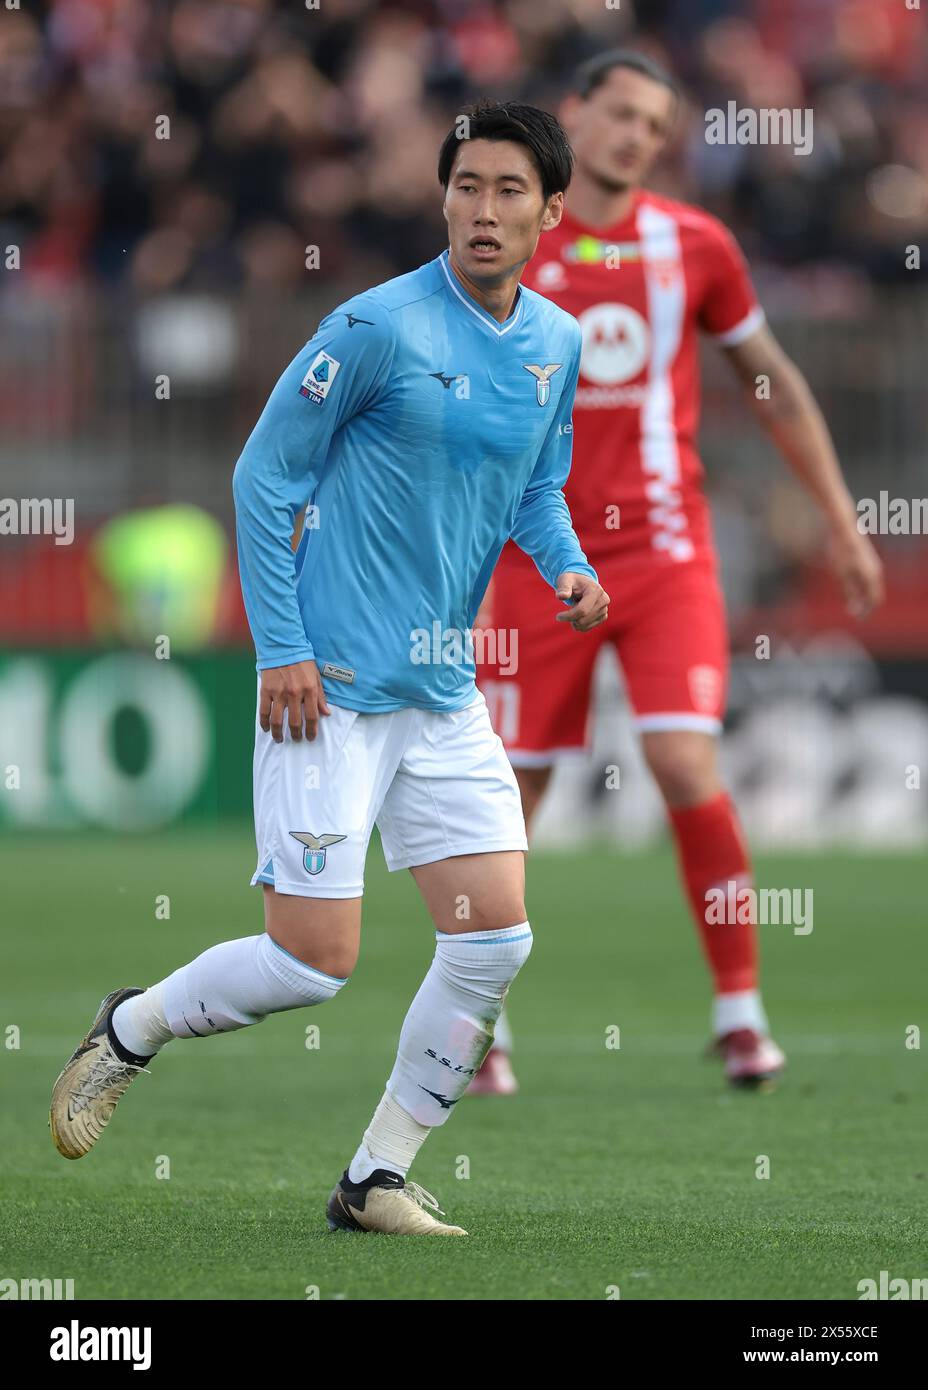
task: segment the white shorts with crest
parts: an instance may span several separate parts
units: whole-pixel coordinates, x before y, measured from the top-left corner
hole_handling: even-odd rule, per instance
[[[316,740],[293,742],[285,719],[281,744],[256,725],[254,764],[254,806],[258,861],[251,883],[270,883],[282,894],[329,898],[352,898],[362,895],[364,863],[374,824],[379,830],[387,864],[390,871],[422,865],[457,855],[528,848],[517,782],[502,744],[491,725],[484,696],[478,691],[472,704],[448,713],[408,708],[371,715],[328,703],[331,713],[320,718]]]

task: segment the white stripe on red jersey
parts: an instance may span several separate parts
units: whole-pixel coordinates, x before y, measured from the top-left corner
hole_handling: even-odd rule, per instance
[[[592,563],[638,555],[642,560],[683,561],[711,552],[711,534],[702,485],[704,475],[696,444],[699,416],[698,331],[708,332],[722,345],[732,345],[751,335],[764,321],[743,257],[733,237],[718,220],[700,209],[644,191],[637,191],[628,216],[610,228],[593,230],[565,213],[559,226],[543,235],[523,282],[578,318],[583,334],[583,354],[573,417],[574,439],[572,470],[565,489],[574,524]]]

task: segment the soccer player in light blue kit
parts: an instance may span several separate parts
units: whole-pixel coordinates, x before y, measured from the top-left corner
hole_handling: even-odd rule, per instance
[[[373,1118],[327,1205],[330,1227],[404,1234],[466,1234],[434,1217],[438,1202],[405,1175],[430,1128],[445,1122],[486,1055],[507,990],[530,951],[532,935],[524,904],[525,831],[517,783],[475,683],[471,625],[504,543],[511,536],[529,554],[565,606],[551,615],[583,633],[606,619],[609,603],[575,536],[562,491],[571,459],[571,413],[582,341],[576,320],[518,282],[542,231],[558,223],[572,166],[569,145],[555,118],[530,106],[483,104],[447,136],[438,159],[451,247],[422,268],[358,295],[330,314],[280,378],[237,464],[234,477],[240,573],[261,674],[253,768],[258,864],[252,882],[264,884],[266,932],[216,945],[151,988],[114,990],[54,1088],[52,1134],[61,1153],[78,1158],[94,1144],[126,1086],[166,1041],[239,1029],[275,1012],[329,1001],[345,984],[358,956],[365,853],[376,822],[390,869],[410,868],[436,926],[436,955],[403,1023],[396,1062]],[[296,514],[307,508],[296,558],[289,543]]]

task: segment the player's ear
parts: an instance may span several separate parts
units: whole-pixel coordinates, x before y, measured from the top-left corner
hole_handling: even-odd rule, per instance
[[[547,231],[557,226],[561,220],[564,208],[564,192],[560,191],[551,195],[547,203],[542,223],[542,230]]]

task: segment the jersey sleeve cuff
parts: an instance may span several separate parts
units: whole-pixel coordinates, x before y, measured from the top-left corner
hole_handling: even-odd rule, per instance
[[[266,669],[273,669],[302,662],[315,660],[315,653],[312,646],[276,656],[260,658],[256,661],[256,670],[260,672]]]
[[[599,583],[598,576],[595,570],[585,561],[581,562],[563,564],[558,570],[553,580],[552,587],[557,588],[557,579],[562,573],[584,574],[590,577],[597,583]]]
[[[720,346],[724,347],[737,345],[749,337],[766,322],[764,310],[757,304],[740,322],[724,332],[713,335],[714,341]]]

